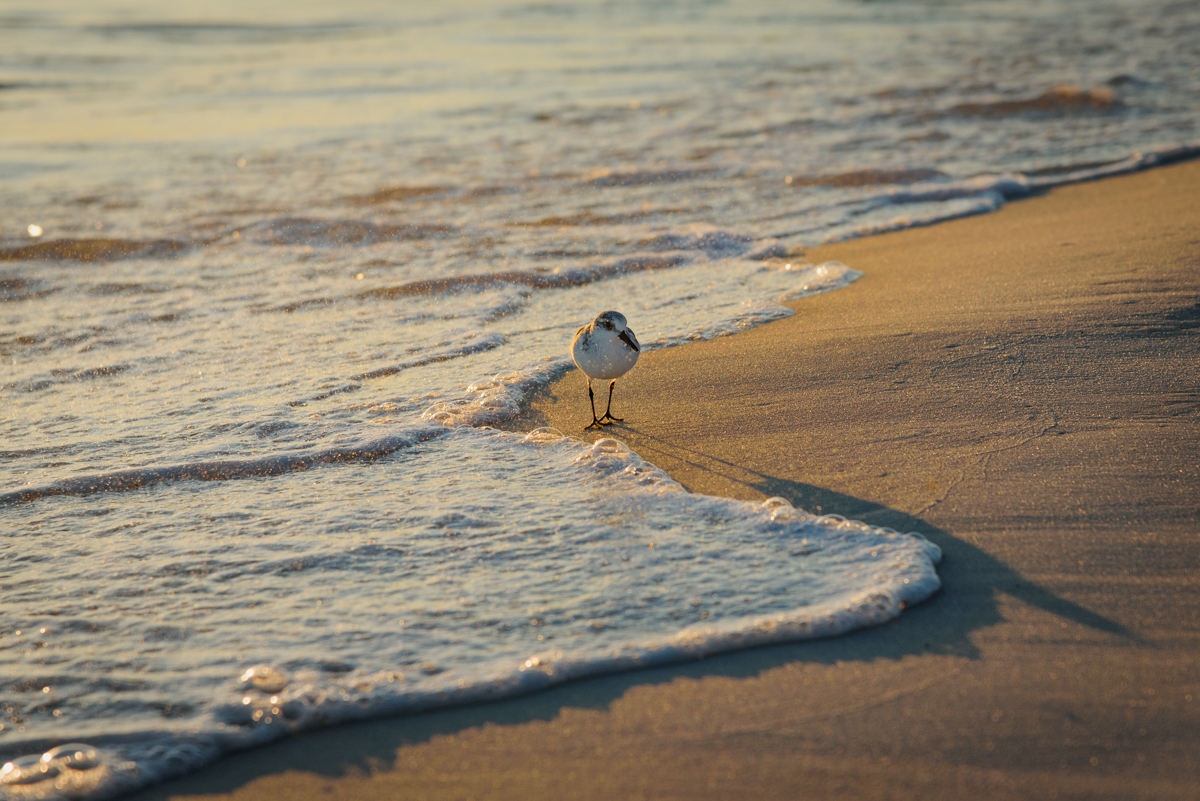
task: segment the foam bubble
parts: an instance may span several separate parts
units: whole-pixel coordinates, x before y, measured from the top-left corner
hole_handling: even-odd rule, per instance
[[[52,763],[62,768],[66,768],[76,771],[84,771],[92,769],[98,766],[101,760],[99,751],[95,747],[80,743],[69,743],[52,748],[42,755],[42,760],[47,763]]]
[[[247,685],[266,693],[275,693],[283,690],[288,685],[290,680],[286,673],[268,665],[257,665],[246,670],[238,679],[238,684]]]
[[[54,763],[43,760],[42,755],[30,755],[14,759],[0,767],[0,785],[26,785],[40,782],[53,778],[59,774],[60,770],[59,765]]]
[[[549,427],[540,427],[529,432],[525,437],[526,441],[537,443],[544,443],[555,442],[565,437],[560,430]]]

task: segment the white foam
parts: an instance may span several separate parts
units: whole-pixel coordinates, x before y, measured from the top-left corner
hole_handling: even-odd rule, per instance
[[[295,570],[306,571],[305,583],[321,586],[319,596],[349,612],[375,596],[372,615],[359,626],[371,639],[340,650],[351,664],[302,665],[281,652],[276,660],[225,671],[225,679],[186,688],[184,664],[173,691],[200,708],[185,725],[115,734],[100,720],[77,768],[67,771],[95,798],[107,797],[190,770],[225,753],[330,724],[512,696],[587,676],[670,663],[758,645],[831,636],[886,622],[938,590],[938,548],[923,538],[832,516],[813,516],[778,497],[756,504],[689,493],[664,472],[611,438],[588,443],[543,428],[524,436],[464,427],[432,443],[422,463],[427,471],[452,470],[462,485],[482,488],[473,495],[431,504],[427,486],[404,514],[418,524],[379,545],[409,550],[402,563],[412,574],[405,584],[354,570],[353,551],[270,562],[276,545],[238,553],[239,567],[224,574],[221,584],[236,593],[244,582],[278,582]],[[494,499],[504,498],[510,481],[560,501],[557,511],[540,511],[497,528],[478,516]],[[286,641],[290,605],[276,603],[264,611],[274,623],[259,632],[258,652]],[[445,549],[443,530],[454,533],[456,558],[434,560],[428,548]],[[484,465],[482,471],[463,473],[463,454]],[[305,603],[296,624],[315,614]],[[52,776],[29,782],[46,791]],[[347,544],[363,539],[356,530],[345,534]],[[390,615],[407,614],[407,628]],[[371,541],[383,534],[372,526]]]

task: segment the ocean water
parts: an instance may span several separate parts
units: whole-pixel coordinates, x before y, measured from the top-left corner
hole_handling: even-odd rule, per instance
[[[0,9],[0,705],[0,791],[12,797],[114,797],[241,749],[324,724],[525,693],[563,680],[883,623],[937,590],[938,548],[921,538],[792,508],[692,495],[613,438],[589,445],[565,432],[504,433],[488,427],[514,415],[528,390],[565,373],[572,333],[604,308],[621,310],[648,349],[733,333],[790,314],[780,301],[839,290],[869,267],[806,261],[812,245],[988,211],[1045,187],[1155,166],[1200,153],[1200,6],[1182,2],[1069,2],[553,3],[211,2],[198,9],[131,0],[14,1]]]

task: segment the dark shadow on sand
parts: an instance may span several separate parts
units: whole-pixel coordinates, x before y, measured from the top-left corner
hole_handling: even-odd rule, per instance
[[[828,639],[770,646],[713,656],[687,663],[586,679],[502,701],[331,727],[223,758],[216,767],[136,794],[130,801],[165,801],[172,796],[229,793],[259,777],[294,770],[333,778],[391,767],[398,749],[485,725],[510,726],[556,719],[564,708],[604,709],[636,686],[665,684],[681,678],[751,678],[790,663],[832,664],[889,660],[927,653],[979,658],[970,633],[1003,622],[996,596],[1005,593],[1068,621],[1109,634],[1133,637],[1123,626],[1036,585],[990,554],[916,517],[876,503],[820,487],[758,473],[695,450],[692,455],[760,477],[748,485],[769,496],[779,496],[806,510],[857,519],[905,532],[918,531],[940,547],[945,557],[938,570],[944,584],[941,592],[887,624]]]
[[[1050,614],[1099,631],[1132,639],[1134,635],[1123,626],[1101,615],[1061,597],[1028,580],[1005,563],[977,547],[961,540],[919,518],[873,502],[817,486],[771,476],[711,455],[670,443],[629,426],[621,426],[645,439],[661,442],[672,449],[665,452],[676,459],[685,458],[689,465],[701,470],[717,472],[704,464],[681,456],[682,451],[707,462],[726,466],[740,473],[754,475],[758,479],[748,482],[740,481],[727,473],[719,473],[724,478],[747,486],[768,497],[777,496],[787,499],[794,506],[816,514],[834,514],[903,532],[917,531],[942,548],[944,560],[938,571],[943,583],[942,598],[948,595],[960,601],[982,594],[993,600],[998,593],[1011,595]],[[976,617],[972,628],[978,628],[998,622],[1002,619],[997,615],[993,618]],[[954,650],[962,655],[973,655],[973,650]]]

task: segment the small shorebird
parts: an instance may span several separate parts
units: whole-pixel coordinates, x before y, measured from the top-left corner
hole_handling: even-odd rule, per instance
[[[626,319],[620,312],[606,311],[598,315],[592,323],[579,329],[572,343],[572,355],[575,365],[588,377],[588,391],[593,413],[593,421],[586,429],[599,428],[624,419],[611,416],[611,402],[616,380],[629,371],[636,363],[640,352],[640,347],[633,331],[628,328]],[[596,418],[592,380],[610,380],[608,405],[604,417]]]

